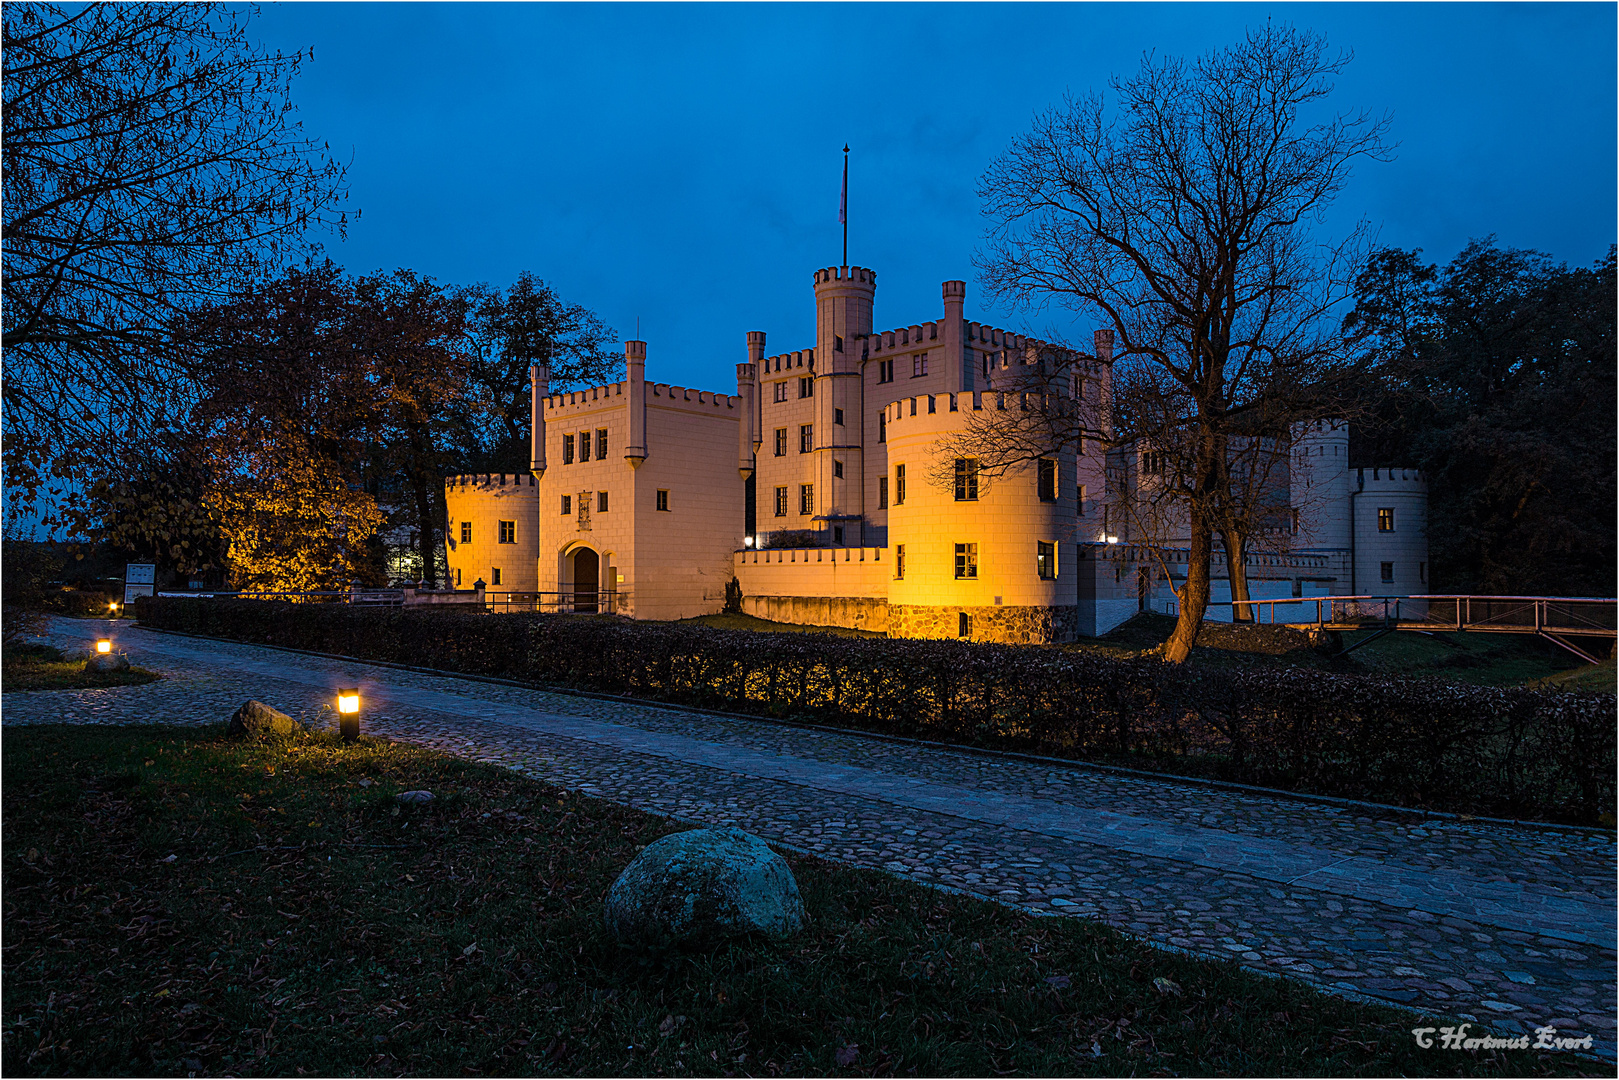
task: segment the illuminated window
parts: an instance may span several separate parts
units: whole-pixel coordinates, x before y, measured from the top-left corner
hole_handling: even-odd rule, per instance
[[[460,543],[471,543],[472,539],[472,523],[467,521],[460,522]]]
[[[1379,508],[1377,512],[1378,527],[1378,531],[1383,532],[1391,532],[1395,531],[1394,515],[1394,508]]]
[[[1042,542],[1037,542],[1037,573],[1039,578],[1043,580],[1053,580],[1057,577],[1056,550],[1054,543]]]
[[[978,570],[977,547],[976,543],[957,543],[955,547],[955,578],[960,579],[976,579]]]
[[[515,544],[515,521],[507,521],[503,520],[498,522],[498,542],[502,544]]]

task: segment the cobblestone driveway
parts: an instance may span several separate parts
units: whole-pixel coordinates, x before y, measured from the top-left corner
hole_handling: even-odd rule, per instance
[[[1428,820],[948,750],[316,658],[252,646],[154,633],[119,624],[113,632],[135,661],[168,676],[144,687],[8,694],[0,710],[5,723],[218,722],[250,696],[311,718],[341,684],[362,687],[368,732],[506,766],[561,786],[692,822],[733,824],[784,845],[853,865],[878,868],[1038,912],[1088,916],[1144,939],[1310,982],[1326,990],[1424,1008],[1513,1034],[1551,1023],[1562,1033],[1592,1034],[1607,1057],[1615,1050],[1615,848],[1610,837],[1486,824]],[[107,623],[56,620],[50,638],[76,648],[101,633]]]

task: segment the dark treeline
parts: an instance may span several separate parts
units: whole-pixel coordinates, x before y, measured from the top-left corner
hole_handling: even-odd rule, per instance
[[[1365,334],[1370,353],[1363,416],[1353,429],[1352,462],[1357,465],[1415,465],[1430,482],[1429,535],[1434,589],[1447,592],[1615,596],[1616,383],[1614,250],[1589,270],[1559,265],[1540,252],[1501,248],[1492,237],[1472,242],[1445,266],[1426,263],[1420,251],[1382,250],[1359,278],[1351,327]]]
[[[320,589],[408,574],[437,583],[446,509],[440,477],[457,472],[526,471],[529,456],[529,364],[544,362],[557,388],[611,380],[621,360],[607,347],[614,332],[587,309],[568,303],[526,271],[510,289],[445,286],[406,270],[353,278],[329,261],[289,271],[239,296],[191,311],[171,324],[167,346],[195,387],[185,417],[124,454],[75,509],[79,532],[182,573],[194,573],[249,589]]]

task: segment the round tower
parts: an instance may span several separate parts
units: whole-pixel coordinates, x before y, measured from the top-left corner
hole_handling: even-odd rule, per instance
[[[861,357],[872,326],[876,271],[854,266],[822,268],[814,273],[817,319],[816,345],[814,352],[814,480],[817,499],[816,527],[825,530],[834,546],[863,546],[866,541],[862,533],[864,513],[862,422],[863,408]]]
[[[1400,468],[1366,468],[1354,470],[1354,591],[1361,595],[1413,595],[1433,592],[1428,576],[1427,483],[1418,470]],[[1415,608],[1406,610],[1404,614],[1422,613]]]
[[[1039,466],[1033,462],[993,478],[977,472],[975,460],[947,458],[941,446],[966,426],[975,410],[998,408],[1006,394],[963,392],[908,397],[885,406],[890,500],[887,534],[894,575],[889,591],[889,634],[894,636],[1034,643],[1069,640],[1076,633],[1078,566],[1075,558],[1073,501],[1062,496],[1074,486],[1075,460],[1071,452],[1054,458],[1044,500]]]
[[[1293,452],[1289,470],[1290,503],[1298,521],[1294,541],[1295,550],[1344,552],[1351,549],[1351,480],[1349,466],[1349,429],[1346,421],[1327,419],[1296,424],[1293,428]]]

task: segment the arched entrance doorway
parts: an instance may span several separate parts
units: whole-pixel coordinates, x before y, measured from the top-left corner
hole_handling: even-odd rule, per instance
[[[599,556],[593,549],[581,547],[573,555],[574,612],[579,613],[594,613],[598,612]]]

